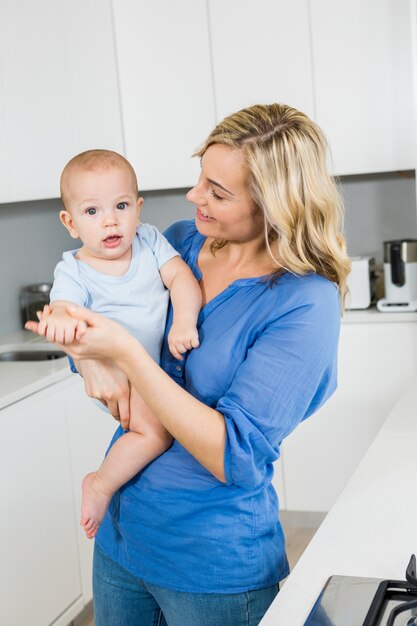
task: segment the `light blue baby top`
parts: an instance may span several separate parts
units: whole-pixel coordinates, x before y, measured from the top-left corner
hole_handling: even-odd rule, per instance
[[[235,593],[273,585],[288,574],[283,533],[278,517],[278,499],[271,482],[274,470],[273,463],[279,456],[281,441],[303,420],[310,416],[335,390],[340,311],[339,293],[335,285],[319,275],[311,274],[302,277],[286,272],[273,284],[258,278],[248,278],[235,281],[202,308],[198,322],[201,346],[189,352],[185,362],[176,361],[169,352],[166,341],[162,347],[161,364],[165,371],[195,397],[224,415],[227,436],[224,460],[227,484],[221,483],[176,441],[170,449],[153,461],[115,494],[97,536],[97,541],[106,554],[135,576],[157,585],[184,592]],[[196,261],[205,238],[196,231],[194,222],[184,221],[173,225],[165,234],[191,268],[198,280],[202,277]],[[124,435],[119,427],[113,441]],[[168,330],[172,317],[170,312],[167,325]]]
[[[159,363],[161,347],[166,321],[169,293],[162,282],[159,271],[164,264],[178,254],[156,227],[148,224],[141,224],[132,243],[132,255],[129,267],[125,274],[116,276],[110,275],[97,271],[89,265],[74,258],[79,249],[63,253],[63,259],[55,268],[53,288],[50,297],[51,301],[66,300],[80,305],[102,314],[122,324],[132,335],[136,337],[152,357]]]

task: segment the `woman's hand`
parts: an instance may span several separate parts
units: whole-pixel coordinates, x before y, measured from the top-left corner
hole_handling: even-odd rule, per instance
[[[130,414],[130,395],[131,391],[129,382],[125,373],[113,363],[109,361],[82,360],[74,362],[84,381],[87,395],[100,401],[107,407],[114,418],[119,421],[125,430],[129,428]]]
[[[130,334],[117,323],[101,315],[82,307],[70,306],[67,309],[70,316],[84,323],[77,324],[77,331],[73,342],[65,345],[55,342],[57,345],[74,359],[83,359],[116,360],[123,357],[128,347],[134,340]],[[27,322],[25,328],[33,332],[38,333],[43,317],[47,313],[46,307],[40,315],[40,322]]]

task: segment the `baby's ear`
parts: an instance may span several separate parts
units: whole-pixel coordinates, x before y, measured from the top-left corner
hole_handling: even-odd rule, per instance
[[[73,221],[71,215],[68,211],[64,210],[62,210],[59,214],[60,220],[65,227],[68,231],[72,238],[79,238],[78,233],[73,223]]]
[[[140,222],[140,217],[141,211],[144,201],[145,200],[141,197],[138,197],[136,204],[137,219],[137,223],[139,226]]]

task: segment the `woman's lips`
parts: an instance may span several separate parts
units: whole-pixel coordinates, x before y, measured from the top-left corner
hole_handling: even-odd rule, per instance
[[[103,240],[105,247],[110,248],[114,248],[118,246],[121,240],[121,236],[110,236]]]
[[[206,215],[197,207],[197,217],[202,221],[206,222],[210,222],[215,221],[215,219]]]

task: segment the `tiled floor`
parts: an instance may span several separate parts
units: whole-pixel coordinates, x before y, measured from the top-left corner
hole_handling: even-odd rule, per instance
[[[315,528],[305,528],[287,527],[285,531],[287,554],[291,571],[313,537],[317,529]]]
[[[316,528],[308,528],[286,527],[285,530],[286,542],[288,559],[290,564],[290,568],[292,569],[309,543],[316,531]],[[90,605],[86,611],[73,622],[73,626],[94,626],[94,619],[92,613],[92,608]]]

